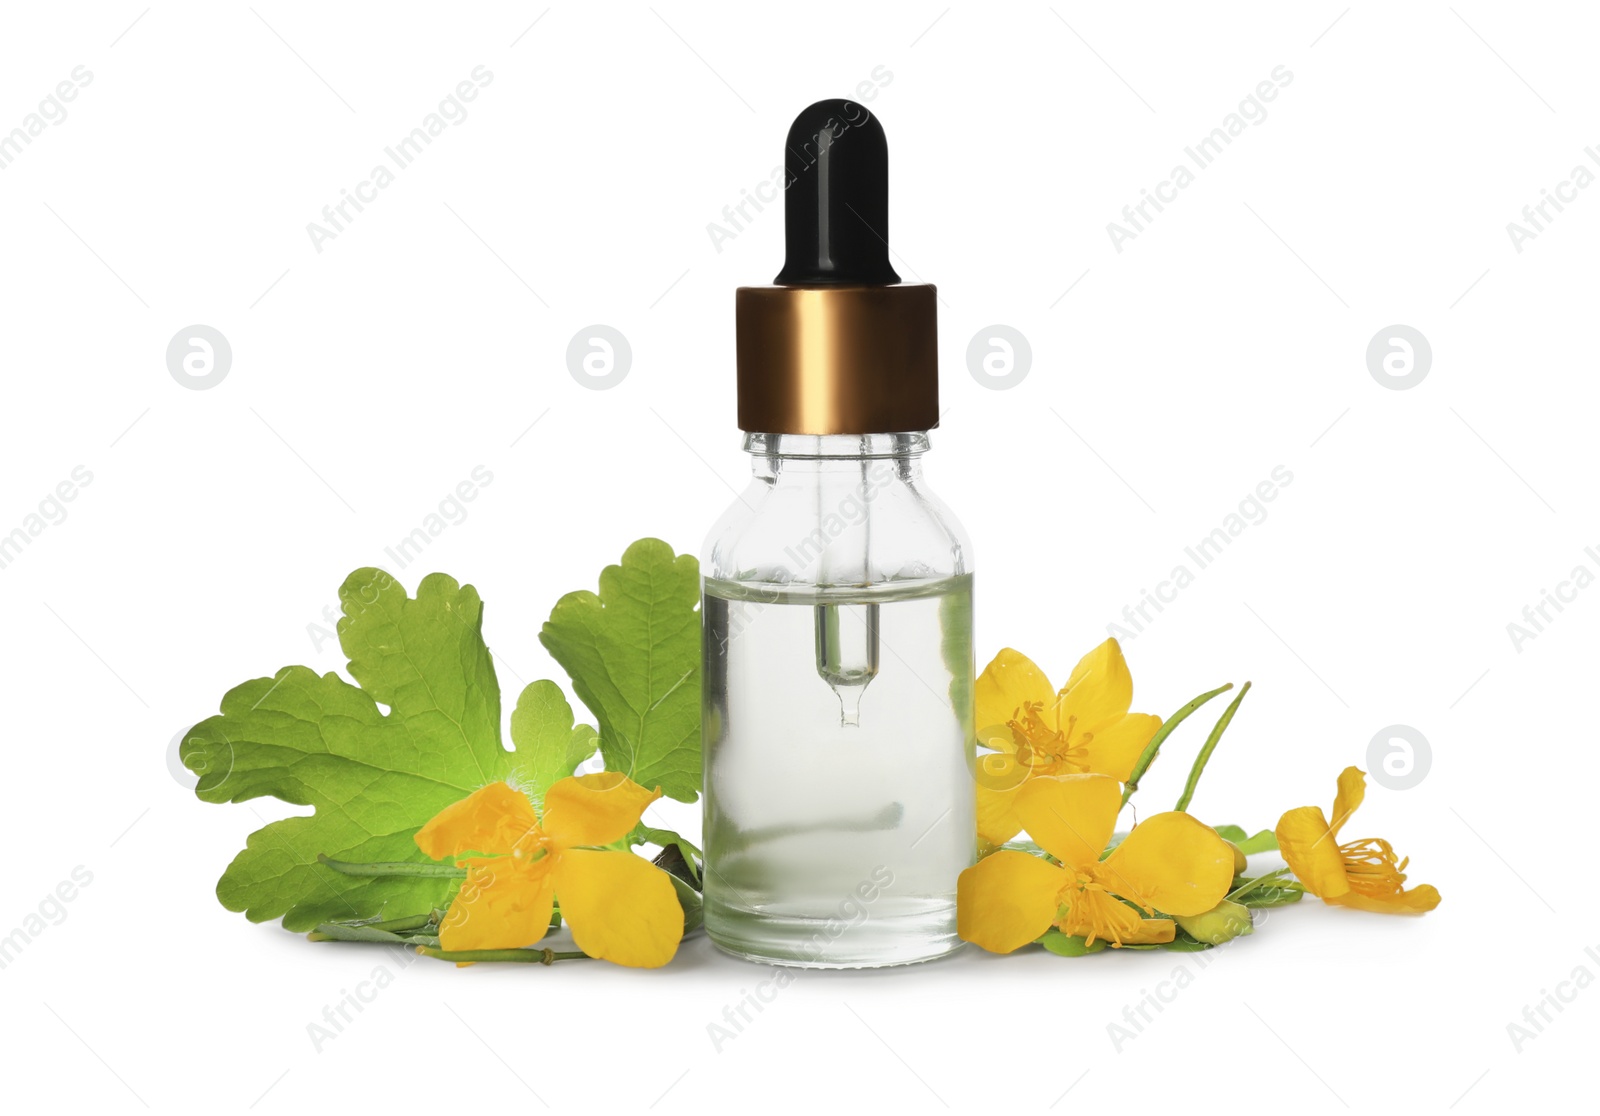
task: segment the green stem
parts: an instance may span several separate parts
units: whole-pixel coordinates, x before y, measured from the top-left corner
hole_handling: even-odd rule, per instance
[[[372,924],[366,925],[333,922],[319,924],[307,935],[308,940],[320,942],[327,941],[405,944],[437,944],[437,935],[425,932],[432,928],[425,925],[402,932],[384,929]]]
[[[1281,882],[1287,882],[1291,871],[1287,868],[1281,868],[1247,880],[1239,887],[1228,894],[1225,898],[1230,901],[1236,901],[1241,897],[1269,883],[1277,886]]]
[[[1243,685],[1235,699],[1231,702],[1217,722],[1193,764],[1183,792],[1174,809],[1180,812],[1186,811],[1199,782],[1201,775],[1218,743],[1244,698],[1251,688],[1251,682],[1247,681]]]
[[[397,932],[421,929],[430,926],[435,923],[438,912],[431,911],[425,914],[364,924],[370,928],[393,932]]]
[[[1156,731],[1140,756],[1124,786],[1121,805],[1125,806],[1138,787],[1140,780],[1154,760],[1161,745],[1170,733],[1192,713],[1214,697],[1232,688],[1232,682],[1197,697],[1180,709]]]
[[[332,859],[325,854],[319,854],[318,863],[344,875],[359,877],[420,877],[465,878],[466,870],[448,864],[434,864],[410,862],[349,862]]]
[[[539,963],[547,965],[560,960],[587,958],[586,954],[579,951],[560,952],[550,949],[518,949],[450,951],[420,945],[416,951],[422,955],[458,963],[497,962]]]

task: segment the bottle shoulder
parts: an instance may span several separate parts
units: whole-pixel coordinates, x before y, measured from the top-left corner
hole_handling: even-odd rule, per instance
[[[710,530],[702,550],[702,573],[707,579],[797,587],[862,586],[963,576],[972,573],[971,543],[954,513],[935,495],[914,465],[892,459],[865,459],[842,475],[840,470],[799,475],[757,475]]]

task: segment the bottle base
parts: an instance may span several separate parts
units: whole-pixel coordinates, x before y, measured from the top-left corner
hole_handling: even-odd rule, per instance
[[[914,964],[935,960],[957,953],[966,945],[956,934],[953,907],[942,903],[932,910],[886,916],[877,913],[856,923],[835,918],[798,917],[736,909],[713,912],[708,904],[706,923],[707,935],[719,951],[757,964],[807,969],[864,969]]]

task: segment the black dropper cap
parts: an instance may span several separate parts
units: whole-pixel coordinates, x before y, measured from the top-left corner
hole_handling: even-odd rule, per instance
[[[888,257],[888,156],[885,134],[879,122],[862,104],[841,99],[828,99],[811,104],[796,117],[787,136],[785,161],[789,181],[785,192],[786,262],[774,281],[778,285],[872,285],[900,283]]]
[[[902,282],[889,262],[887,146],[881,124],[864,106],[840,98],[813,103],[799,114],[789,131],[786,149],[786,263],[772,285],[739,287],[736,298],[738,412],[740,429],[752,433],[816,436],[924,431],[938,425],[937,293],[931,284]]]

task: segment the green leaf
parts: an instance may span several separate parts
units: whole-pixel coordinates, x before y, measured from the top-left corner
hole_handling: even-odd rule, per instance
[[[1067,957],[1079,957],[1100,952],[1108,946],[1104,939],[1098,939],[1092,944],[1086,944],[1085,936],[1071,936],[1063,934],[1059,929],[1050,928],[1037,941],[1049,951],[1057,955]]]
[[[1287,887],[1296,888],[1302,886],[1293,882],[1291,870],[1287,867],[1281,867],[1254,877],[1239,877],[1234,880],[1230,891],[1225,900],[1242,902],[1244,897],[1254,892],[1268,887],[1281,888]]]
[[[1277,851],[1278,846],[1274,830],[1262,830],[1250,837],[1242,827],[1234,825],[1215,826],[1217,833],[1240,848],[1247,856],[1270,851]]]
[[[1257,909],[1279,907],[1298,902],[1304,897],[1305,891],[1300,885],[1285,885],[1283,886],[1265,886],[1252,890],[1236,901],[1248,908]]]
[[[1265,829],[1237,844],[1247,856],[1270,851],[1278,851],[1279,847],[1276,835],[1273,830]]]
[[[282,916],[289,930],[309,930],[320,923],[443,907],[457,881],[445,877],[347,876],[318,863],[319,853],[340,861],[426,862],[412,836],[433,814],[503,774],[507,756],[501,746],[499,693],[490,656],[481,636],[481,602],[475,590],[439,573],[423,579],[414,600],[384,571],[363,568],[350,575],[339,592],[345,614],[337,628],[359,688],[338,677],[295,665],[238,686],[222,697],[221,713],[194,726],[179,749],[182,762],[200,777],[194,793],[205,802],[240,802],[266,796],[315,808],[311,816],[278,820],[253,833],[216,885],[222,904],[258,922]]]
[[[698,883],[700,878],[697,864],[703,861],[702,851],[675,831],[648,826],[640,822],[625,840],[629,848],[647,843],[656,845],[664,849],[675,849],[688,875],[690,884]]]
[[[703,925],[703,897],[692,885],[675,875],[669,874],[684,914],[684,937],[688,935]]]
[[[574,725],[573,711],[557,683],[540,679],[528,685],[523,691],[511,716],[510,731],[516,750],[511,769],[515,784],[542,809],[544,797],[550,786],[560,779],[573,775],[577,767],[594,754],[598,746],[598,733],[588,724]]]
[[[571,592],[558,601],[540,634],[541,643],[571,676],[574,691],[599,722],[600,748],[608,770],[622,772],[648,788],[660,787],[667,796],[686,802],[696,801],[701,785],[700,724],[700,635],[698,562],[691,556],[677,554],[663,541],[645,538],[627,548],[619,565],[608,566],[601,574],[598,594],[586,591]]]
[[[205,802],[240,802],[267,796],[315,809],[312,815],[274,821],[252,834],[216,885],[221,904],[258,922],[281,917],[288,930],[444,907],[458,884],[459,869],[427,859],[414,844],[414,833],[436,813],[484,785],[515,774],[536,787],[581,751],[584,726],[572,727],[570,709],[552,682],[536,682],[525,691],[518,733],[531,752],[521,757],[503,749],[500,730],[500,690],[481,630],[482,606],[476,590],[440,573],[427,576],[412,599],[398,582],[381,570],[363,569],[349,575],[339,593],[345,615],[337,629],[357,685],[298,665],[243,684],[223,696],[220,714],[195,725],[180,747],[181,760],[200,777],[194,793]]]

